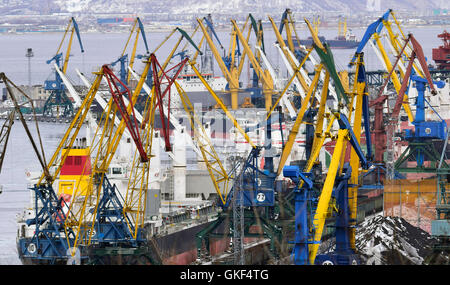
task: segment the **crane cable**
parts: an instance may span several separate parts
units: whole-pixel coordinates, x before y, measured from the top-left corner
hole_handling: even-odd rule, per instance
[[[22,123],[29,138],[35,152],[46,176],[47,182],[51,182],[51,176],[49,172],[45,158],[45,154],[41,137],[38,125],[38,121],[37,119],[35,110],[32,99],[26,94],[8,78],[6,76],[4,73],[0,73],[0,78],[5,84],[9,94],[15,106],[15,108],[19,115]],[[36,145],[28,127],[26,123],[22,113],[20,110],[20,106],[17,101],[15,97],[9,84],[10,84],[20,92],[29,102],[32,108],[35,120],[36,125],[36,129],[38,136],[40,147],[42,154],[40,153]]]

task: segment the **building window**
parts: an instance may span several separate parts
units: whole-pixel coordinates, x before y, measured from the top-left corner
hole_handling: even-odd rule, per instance
[[[112,174],[122,174],[122,169],[120,168],[113,167],[112,170]]]

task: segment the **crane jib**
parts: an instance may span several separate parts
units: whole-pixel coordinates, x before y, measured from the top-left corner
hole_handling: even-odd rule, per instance
[[[110,89],[111,95],[121,115],[122,119],[125,123],[129,131],[131,136],[135,143],[141,157],[141,161],[146,162],[148,161],[148,157],[143,147],[139,132],[139,126],[137,122],[136,117],[134,113],[134,108],[131,108],[131,114],[129,114],[125,105],[123,98],[123,94],[128,93],[129,98],[131,98],[131,92],[125,84],[119,80],[107,65],[103,65],[103,71],[107,80]],[[118,84],[122,86],[125,91],[119,91]],[[131,100],[129,104],[132,104]]]
[[[186,58],[178,64],[168,70],[163,70],[163,69],[157,60],[155,55],[151,53],[150,58],[152,66],[153,75],[157,104],[159,109],[162,126],[162,130],[165,141],[165,148],[167,152],[173,151],[170,144],[169,131],[170,127],[169,123],[170,119],[170,93],[171,87],[174,82],[187,62],[189,58]],[[168,107],[167,116],[167,120],[164,119],[164,106],[163,98],[169,93],[167,109]],[[167,84],[165,83],[165,88],[163,91],[161,88],[163,78],[167,79]],[[169,71],[174,70],[176,69],[172,77],[168,76]],[[145,119],[145,123],[151,119],[148,117]],[[161,73],[161,78],[157,75]],[[150,116],[150,112],[148,112],[147,116]]]
[[[143,24],[142,23],[139,17],[137,19],[140,31],[145,45],[147,54],[149,53],[148,43],[147,42],[145,33]]]
[[[72,18],[72,22],[78,39],[80,46],[82,54],[84,51],[83,45],[81,39],[79,30],[78,25],[74,18]]]

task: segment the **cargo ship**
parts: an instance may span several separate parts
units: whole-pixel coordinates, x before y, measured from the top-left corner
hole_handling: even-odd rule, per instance
[[[182,265],[194,263],[198,260],[196,234],[211,225],[222,211],[216,204],[217,196],[207,170],[201,168],[191,164],[186,167],[172,167],[168,164],[159,166],[155,163],[151,170],[152,184],[150,188],[155,190],[148,191],[148,204],[146,216],[146,222],[143,234],[152,242],[150,247],[132,249],[120,246],[106,247],[99,247],[95,244],[87,247],[80,247],[80,264],[171,264]],[[22,264],[67,264],[68,259],[54,257],[38,258],[36,254],[40,248],[33,239],[36,226],[33,221],[42,207],[38,202],[36,210],[34,191],[30,191],[31,195],[30,204],[18,217],[17,250]],[[82,168],[86,160],[89,167],[89,148],[84,144],[77,144],[69,153],[58,178],[55,182],[57,195],[69,203],[75,187],[85,188],[90,171],[90,167]],[[119,158],[110,165],[107,174],[108,180],[117,187],[122,197],[126,194],[128,180],[127,176],[129,165]],[[231,239],[227,234],[221,238],[216,236],[209,244],[210,255],[216,255],[229,251]],[[244,152],[243,148],[249,146],[243,142],[238,142],[231,136],[218,133],[214,135],[219,139],[223,136],[229,143],[221,149],[216,150],[223,155],[230,152],[230,146],[237,143],[241,149],[237,152]],[[29,181],[31,185],[35,184],[41,173],[36,172],[29,175]],[[227,228],[222,225],[216,229],[217,234],[227,232]],[[123,158],[128,151],[126,144],[121,151]],[[179,145],[174,145],[174,152],[180,151]],[[263,142],[261,138],[257,139],[253,137],[253,140]],[[184,198],[179,199],[180,193]],[[179,152],[176,157],[181,157]]]
[[[323,36],[319,36],[319,40],[322,42],[327,43],[330,47],[332,49],[351,49],[356,48],[359,44],[360,43],[356,38],[356,36],[352,35],[348,37],[336,37],[336,38],[332,40],[328,40],[324,37]],[[301,38],[300,43],[308,48],[312,46],[313,41],[311,37],[306,38],[308,39],[302,39]],[[296,44],[293,45],[297,48],[299,46]]]
[[[356,36],[352,34],[349,32],[344,36],[342,35],[335,38],[331,40],[327,40],[324,36],[319,36],[319,40],[324,43],[327,43],[330,47],[332,49],[352,49],[358,47],[360,41],[357,40]],[[312,46],[313,42],[313,41],[312,37],[308,37],[307,39],[302,39],[300,40],[300,44],[305,46],[308,48]],[[298,45],[296,41],[294,41],[294,47],[298,49]]]
[[[197,261],[198,244],[195,235],[215,222],[222,209],[216,205],[217,194],[205,165],[198,162],[198,156],[188,147],[187,141],[177,139],[181,134],[171,125],[171,135],[175,157],[177,157],[177,167],[173,167],[175,162],[165,158],[165,154],[159,152],[160,148],[158,140],[154,140],[155,155],[152,159],[151,180],[146,217],[146,222],[143,233],[151,242],[150,246],[134,249],[120,246],[106,247],[91,246],[80,249],[80,264],[190,264]],[[248,143],[237,136],[231,125],[226,123],[227,118],[216,114],[212,101],[204,100],[210,97],[200,86],[199,79],[187,71],[178,80],[194,103],[203,103],[203,117],[209,124],[212,142],[218,141],[216,151],[224,158],[239,154],[245,155],[249,148]],[[17,249],[22,264],[67,264],[68,258],[56,258],[52,256],[45,258],[37,258],[38,247],[32,239],[36,228],[32,221],[43,205],[35,204],[34,190],[31,194],[30,204],[18,218]],[[58,197],[64,196],[64,200],[70,204],[71,193],[75,190],[75,185],[81,188],[86,187],[85,183],[91,167],[80,168],[84,161],[88,161],[89,150],[84,139],[72,149],[68,150],[69,154],[58,178],[54,184]],[[115,185],[123,197],[126,193],[130,166],[128,159],[133,153],[133,145],[125,139],[119,146],[118,153],[108,170],[107,177],[111,184]],[[258,120],[264,117],[264,107],[231,111],[244,128],[252,128],[249,134],[254,142],[260,144],[264,142],[264,128],[256,128]],[[213,256],[229,250],[231,240],[227,234],[210,242],[209,250]],[[286,126],[279,127],[279,123],[273,123],[273,132],[274,146],[281,148],[281,129],[286,130]],[[224,79],[211,76],[207,79],[218,93],[224,90]],[[173,115],[181,121],[188,122],[188,118],[184,111],[174,109]],[[34,185],[42,173],[29,173],[29,184]],[[215,229],[219,233],[228,232],[223,225]],[[225,102],[229,96],[223,95]],[[93,137],[87,132],[86,137]],[[83,183],[74,183],[79,180]]]
[[[347,29],[347,24],[345,20],[343,21],[339,20],[338,25],[339,29],[338,30],[338,36],[333,39],[328,40],[323,36],[319,36],[320,41],[329,45],[331,49],[351,49],[355,48],[359,45],[360,41],[356,37],[351,31],[352,30]],[[308,48],[312,46],[313,42],[312,36],[305,39],[300,39],[300,44]],[[298,49],[298,41],[294,39],[294,47]],[[315,22],[316,26],[321,22]],[[316,28],[316,32],[318,31]]]
[[[448,33],[445,29],[443,33],[438,35],[438,38],[441,38],[443,42],[443,45],[436,48],[432,49],[432,58],[434,61],[438,70],[450,70],[450,33]]]
[[[147,194],[148,201],[145,225],[142,234],[149,241],[147,245],[139,248],[131,248],[118,245],[105,247],[94,245],[80,248],[79,264],[191,264],[198,260],[198,242],[196,234],[207,228],[217,220],[222,211],[216,204],[218,197],[208,171],[187,140],[177,139],[183,136],[183,130],[192,138],[192,134],[187,126],[189,121],[180,101],[173,95],[171,117],[176,119],[187,128],[178,130],[171,120],[170,131],[174,157],[173,161],[166,153],[160,153],[159,140],[153,140],[155,153],[152,161],[150,190]],[[201,104],[202,121],[209,127],[210,137],[219,156],[225,161],[233,156],[245,157],[251,147],[237,132],[222,111],[215,108],[216,103],[196,75],[187,66],[176,80],[186,92],[193,104]],[[67,254],[63,252],[64,259],[49,255],[45,258],[37,258],[41,248],[32,240],[36,226],[32,223],[42,206],[36,203],[35,191],[30,190],[31,196],[29,205],[18,218],[17,247],[19,257],[23,264],[66,264],[71,261]],[[60,175],[53,185],[57,195],[70,204],[71,193],[75,190],[75,184],[84,187],[82,183],[74,183],[74,181],[85,181],[89,173],[71,164],[88,160],[88,145],[82,144],[68,151],[71,158],[65,161]],[[264,121],[266,112],[264,107],[259,108],[247,103],[254,97],[254,90],[243,90],[239,94],[239,105],[247,107],[230,111],[244,129],[249,130],[248,134],[256,145],[263,145],[265,140],[265,126],[258,126],[259,122]],[[106,174],[110,183],[116,186],[121,196],[126,195],[130,165],[129,158],[133,156],[134,150],[131,142],[125,139],[120,143],[118,151]],[[215,76],[212,67],[202,69],[202,74],[212,88],[223,101],[225,105],[230,105],[230,96],[226,89],[227,81],[222,77]],[[226,222],[214,231],[216,237],[209,242],[209,251],[213,256],[226,252],[230,247],[231,240],[227,232]],[[282,151],[282,140],[286,140],[288,126],[275,120],[272,125],[272,144],[278,153]],[[305,141],[300,135],[292,157],[300,157],[304,154],[300,146]],[[29,184],[34,185],[42,173],[30,173]],[[160,128],[159,119],[155,117],[155,129]],[[92,131],[87,130],[86,137],[92,137]],[[245,239],[250,242],[254,242],[255,238]],[[265,163],[262,158],[260,164]]]

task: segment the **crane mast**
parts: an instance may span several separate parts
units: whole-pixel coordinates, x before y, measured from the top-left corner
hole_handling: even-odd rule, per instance
[[[12,110],[3,124],[0,129],[0,172],[1,174],[2,167],[6,152],[8,141],[12,126],[14,123],[15,112],[13,111]]]
[[[228,69],[213,42],[202,22],[199,18],[197,21],[213,54],[221,70],[228,82],[231,95],[231,101],[232,109],[238,109],[238,94],[239,84],[237,75],[237,71],[235,66],[230,66],[230,70]]]
[[[65,93],[64,89],[64,85],[61,78],[57,72],[54,73],[55,78],[46,80],[44,83],[44,89],[52,93],[46,101],[43,110],[43,116],[59,117],[60,115],[64,117],[71,117],[74,113],[74,109],[72,103]],[[71,50],[74,33],[77,36],[82,53],[85,51],[82,44],[78,24],[72,16],[67,26],[65,32],[54,57],[47,61],[47,65],[54,61],[64,74],[66,74]],[[65,55],[64,61],[61,62],[63,54],[60,50],[69,31],[70,29],[70,35]]]

